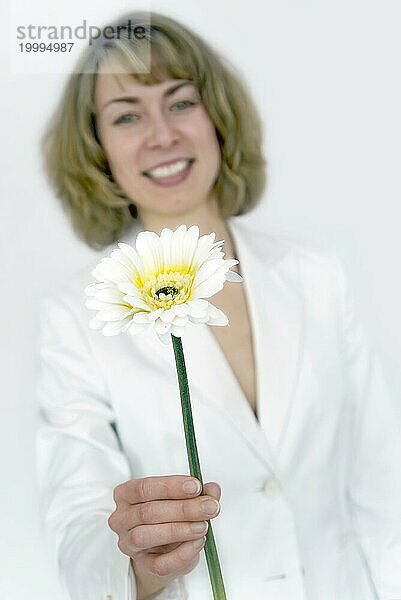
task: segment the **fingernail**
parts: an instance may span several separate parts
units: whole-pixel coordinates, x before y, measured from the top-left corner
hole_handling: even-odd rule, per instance
[[[201,533],[207,530],[208,526],[208,523],[204,521],[205,522],[195,522],[191,524],[191,531],[194,533]]]
[[[184,492],[188,494],[192,494],[199,493],[201,489],[201,485],[199,481],[194,479],[192,479],[184,482],[183,487]]]
[[[218,511],[220,506],[217,500],[212,499],[208,499],[202,503],[202,509],[207,515],[211,516],[217,514]]]

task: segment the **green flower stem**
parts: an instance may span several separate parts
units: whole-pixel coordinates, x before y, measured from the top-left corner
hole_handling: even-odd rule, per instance
[[[183,420],[186,443],[190,474],[201,482],[202,486],[202,490],[201,495],[204,495],[203,482],[196,441],[192,413],[188,381],[181,338],[171,334],[176,364],[177,372],[181,401]],[[226,600],[226,595],[217,550],[215,543],[211,522],[209,522],[204,549],[213,593],[214,600]]]

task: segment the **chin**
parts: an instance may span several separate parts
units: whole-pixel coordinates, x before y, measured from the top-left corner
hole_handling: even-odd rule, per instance
[[[178,195],[170,198],[160,198],[160,200],[154,208],[154,210],[158,212],[162,212],[166,214],[175,214],[186,213],[197,209],[203,204],[205,204],[205,200],[197,199],[194,200],[192,195],[192,201],[188,203],[189,196],[191,192],[186,192],[188,193]]]

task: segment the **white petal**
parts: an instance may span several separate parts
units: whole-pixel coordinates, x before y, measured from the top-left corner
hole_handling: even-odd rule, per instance
[[[128,333],[132,335],[136,335],[140,333],[142,333],[150,328],[151,324],[149,323],[137,323],[133,321],[132,320],[128,330]]]
[[[141,273],[143,272],[143,264],[141,259],[136,250],[130,245],[123,242],[119,242],[118,246],[122,252],[132,263],[138,272]]]
[[[199,317],[194,317],[190,315],[188,317],[189,321],[192,323],[196,324],[207,323],[209,319],[209,315],[207,314],[203,315],[205,316]]]
[[[188,303],[182,303],[184,304],[174,305],[172,306],[171,311],[173,311],[177,316],[182,317],[187,315],[190,313],[190,309],[187,304]]]
[[[230,282],[241,282],[243,281],[243,277],[238,273],[233,271],[228,271],[226,274],[226,280]]]
[[[114,261],[110,258],[107,257],[102,259],[95,269],[92,274],[94,277],[100,281],[108,281],[112,282],[116,284],[121,281],[128,279],[122,268]]]
[[[151,323],[150,314],[149,312],[143,311],[139,311],[134,314],[132,318],[133,322],[138,323]]]
[[[96,300],[103,302],[110,303],[123,304],[123,293],[114,287],[112,288],[110,287],[105,289],[95,291],[95,296]]]
[[[109,305],[108,307],[102,310],[97,314],[97,319],[105,321],[116,321],[124,319],[132,314],[132,309],[123,306],[115,305]]]
[[[225,262],[225,266],[226,264],[227,268],[231,268],[233,266],[240,263],[239,262],[239,261],[235,259],[226,259]]]
[[[137,274],[141,275],[144,271],[143,262],[137,251],[128,244],[123,243],[125,242],[120,242],[118,245],[122,253],[129,261],[132,265],[133,269]]]
[[[156,333],[163,334],[164,334],[170,331],[171,327],[171,324],[169,323],[164,323],[159,319],[157,319],[154,324],[154,328],[156,332]]]
[[[181,224],[173,233],[173,234],[178,240],[178,238],[182,238],[185,234],[187,230],[187,226],[185,224]]]
[[[193,259],[193,263],[196,267],[200,267],[209,257],[211,252],[213,252],[213,241],[215,236],[214,232],[213,234],[201,236],[198,241],[196,250]]]
[[[126,321],[122,320],[122,321],[107,322],[104,326],[102,331],[105,336],[113,336],[118,334],[122,331],[124,324],[125,326]]]
[[[100,310],[104,309],[107,305],[106,303],[98,301],[97,299],[92,297],[87,300],[86,299],[85,305],[87,308],[95,310]]]
[[[164,322],[166,323],[171,322],[173,321],[175,317],[175,313],[170,309],[171,310],[166,310],[162,313],[160,315],[160,319]]]
[[[215,294],[223,288],[226,280],[226,274],[229,267],[239,262],[234,259],[224,260],[223,262],[209,278],[203,281],[199,281],[199,283],[194,285],[193,294],[195,298],[207,298]]]
[[[138,309],[142,309],[147,312],[151,310],[149,306],[141,299],[136,296],[126,295],[122,297],[125,304],[128,304]]]
[[[213,305],[209,304],[209,318],[207,322],[208,325],[219,326],[223,326],[228,325],[229,321],[226,315],[219,309]]]
[[[202,265],[196,274],[194,280],[194,287],[196,287],[213,276],[216,272],[224,263],[224,259],[214,259],[206,262]]]
[[[177,326],[173,324],[171,327],[171,334],[172,334],[177,337],[181,337],[184,333],[185,331],[185,327]]]
[[[183,241],[182,260],[184,264],[191,265],[195,256],[197,245],[199,238],[199,227],[196,225],[192,225],[187,231],[184,237]]]
[[[119,249],[114,249],[110,256],[112,260],[116,263],[128,279],[132,279],[136,277],[138,273],[138,270],[131,260]]]
[[[98,282],[93,283],[86,288],[85,291],[86,295],[90,297],[96,296],[96,294],[100,291],[112,289],[116,289],[116,287],[114,283],[110,282],[102,282],[96,281]]]
[[[125,322],[121,329],[121,333],[126,331],[130,326],[132,322],[132,319],[130,318],[123,321],[125,321]]]
[[[100,321],[95,317],[89,321],[89,327],[94,330],[100,330],[104,326],[104,322],[102,321]]]
[[[163,255],[163,260],[165,265],[172,265],[171,250],[171,242],[173,234],[173,230],[165,228],[161,231],[160,238],[160,242]]]
[[[208,301],[202,299],[198,299],[196,300],[192,300],[188,302],[187,303],[190,313],[191,316],[196,317],[201,317],[205,314],[207,314],[208,309],[209,305]]]
[[[176,316],[171,324],[177,327],[183,327],[187,325],[189,321],[189,317],[188,316],[182,317],[178,317]]]
[[[161,309],[154,310],[151,312],[150,313],[150,319],[151,321],[155,321],[163,314],[164,310],[163,308],[159,308]]]
[[[162,343],[166,345],[168,344],[172,341],[171,339],[171,335],[169,332],[164,334],[157,333],[159,339]]]
[[[206,281],[199,286],[193,290],[193,296],[195,299],[204,298],[208,298],[214,295],[223,289],[225,280],[225,275],[224,278],[219,277],[215,277]]]
[[[86,287],[84,291],[85,295],[89,296],[93,296],[95,292],[95,285],[97,284],[92,283]]]
[[[115,288],[115,285],[111,282],[95,282],[94,285],[96,290],[101,290],[106,289]]]
[[[171,240],[171,260],[173,265],[178,264],[181,262],[183,255],[183,250],[185,242],[185,236],[187,231],[187,227],[183,224],[178,227],[173,233]]]
[[[203,317],[193,317],[189,316],[188,318],[190,322],[190,323],[194,323],[194,325],[198,325],[201,323],[207,323],[209,319],[210,318],[206,315]]]
[[[141,231],[136,238],[136,249],[143,263],[145,273],[148,272],[157,272],[161,270],[162,264],[162,254],[159,236],[155,232],[147,231]]]
[[[131,282],[133,281],[122,281],[117,284],[117,288],[121,292],[125,294],[137,295],[138,294],[138,290],[136,286]]]
[[[167,228],[163,228],[160,235],[160,239],[164,241],[168,242],[171,240],[173,233],[173,232],[171,229]]]

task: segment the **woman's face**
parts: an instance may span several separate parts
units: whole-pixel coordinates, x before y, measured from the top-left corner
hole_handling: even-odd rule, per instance
[[[214,127],[202,103],[198,90],[190,81],[175,79],[166,80],[159,84],[145,85],[139,83],[129,75],[116,75],[99,72],[97,79],[95,97],[97,128],[100,141],[105,152],[114,179],[127,197],[136,205],[140,219],[145,213],[177,215],[187,213],[211,199],[211,191],[219,172],[221,162],[220,149]]]

